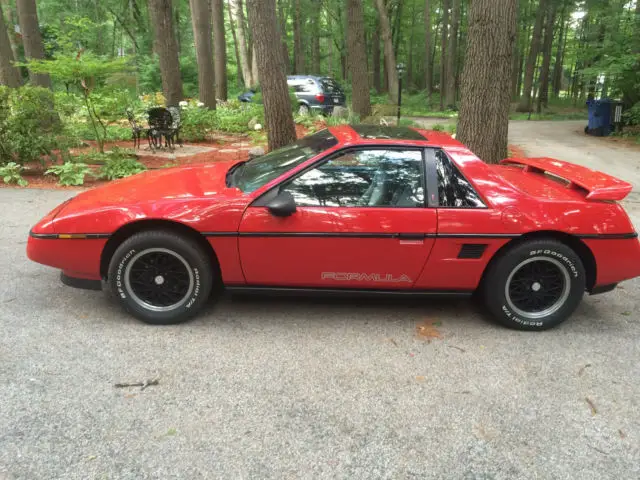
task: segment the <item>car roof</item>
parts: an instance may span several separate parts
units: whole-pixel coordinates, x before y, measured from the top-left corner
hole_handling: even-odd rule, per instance
[[[331,77],[327,76],[307,75],[288,75],[286,80],[302,80],[309,79],[317,81],[329,79],[329,80],[333,80],[336,81]]]
[[[345,146],[355,144],[374,144],[424,146],[450,147],[455,146],[459,147],[463,145],[448,134],[443,132],[433,131],[408,127],[403,127],[375,125],[340,125],[342,126],[329,127],[329,130],[339,143]]]

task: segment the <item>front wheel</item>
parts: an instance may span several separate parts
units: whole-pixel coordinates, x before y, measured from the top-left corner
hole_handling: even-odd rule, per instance
[[[165,231],[146,231],[132,236],[120,245],[111,259],[109,269],[109,285],[111,291],[126,310],[146,323],[164,325],[184,322],[198,313],[206,302],[212,290],[213,278],[211,263],[207,255],[197,243],[187,238]]]
[[[586,279],[584,267],[578,255],[568,246],[560,242],[552,240],[532,240],[514,247],[498,258],[487,273],[483,287],[485,303],[497,320],[508,327],[523,330],[544,330],[557,326],[572,314],[580,302],[585,291]]]

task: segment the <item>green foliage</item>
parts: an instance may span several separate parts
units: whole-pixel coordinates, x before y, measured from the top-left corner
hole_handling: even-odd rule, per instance
[[[303,126],[306,128],[311,128],[315,126],[315,124],[318,120],[318,118],[314,116],[310,115],[301,115],[297,114],[299,115],[295,115],[294,120],[295,123]]]
[[[76,55],[62,55],[50,60],[31,60],[25,64],[32,71],[38,73],[45,73],[63,82],[68,86],[72,85],[79,89],[82,94],[87,115],[101,152],[108,135],[107,125],[112,121],[123,113],[118,113],[116,107],[122,103],[123,90],[110,95],[103,95],[94,91],[96,83],[103,81],[108,75],[126,71],[131,68],[128,60],[123,58],[109,59],[99,57],[91,53],[85,53],[81,51]]]
[[[23,167],[15,162],[10,162],[5,165],[0,167],[0,175],[3,179],[4,183],[9,184],[16,184],[20,186],[27,186],[28,182],[22,177]]]
[[[264,108],[260,105],[249,103],[249,104],[233,101],[221,106],[216,110],[217,122],[216,130],[231,133],[242,133],[247,132],[249,122],[253,119],[264,126]]]
[[[627,123],[634,125],[640,125],[640,102],[638,102],[625,112],[624,113],[624,117]]]
[[[51,155],[53,150],[59,147],[58,136],[62,131],[62,126],[58,117],[53,108],[54,104],[53,94],[50,90],[38,87],[22,87],[15,90],[0,86],[0,165],[11,161],[21,164],[32,161],[41,161],[43,156]]]
[[[442,124],[433,124],[430,129],[434,131],[438,131],[440,132],[445,130],[445,126]]]
[[[181,127],[180,134],[182,139],[188,141],[202,141],[206,140],[207,136],[217,125],[217,118],[216,111],[198,107],[182,109],[181,120]]]
[[[111,150],[103,153],[96,150],[92,150],[88,152],[82,153],[74,156],[73,161],[93,165],[104,165],[110,160],[131,159],[135,159],[136,154],[134,150],[130,148],[122,148],[115,146]]]
[[[161,75],[158,57],[154,55],[148,56],[140,56],[138,59],[138,73],[139,71],[138,83],[139,89],[143,92],[154,92],[162,90],[162,86]],[[188,97],[197,97],[198,93],[198,88],[197,65],[195,55],[183,55],[179,60],[184,94]]]
[[[65,186],[75,186],[82,185],[84,182],[85,176],[90,173],[90,169],[85,163],[66,161],[64,164],[52,166],[44,173],[47,174],[52,174],[58,177],[58,184]]]
[[[135,159],[126,157],[117,157],[115,158],[109,158],[101,169],[100,176],[109,180],[113,180],[123,178],[145,171],[146,167]]]

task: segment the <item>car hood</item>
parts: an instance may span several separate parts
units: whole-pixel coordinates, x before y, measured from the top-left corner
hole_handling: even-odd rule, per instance
[[[145,219],[171,220],[202,229],[208,228],[235,229],[250,198],[238,189],[226,187],[225,180],[227,170],[237,162],[220,162],[208,164],[195,165],[145,172],[81,193],[53,210],[35,226],[33,233],[110,233],[127,223]],[[216,225],[208,225],[206,220],[216,218]]]
[[[207,198],[219,195],[236,197],[242,194],[238,189],[226,187],[225,180],[226,172],[235,162],[221,162],[209,164],[194,165],[150,171],[135,175],[79,194],[68,206],[65,211],[72,206],[76,209],[91,209],[104,206],[154,202],[169,200]]]

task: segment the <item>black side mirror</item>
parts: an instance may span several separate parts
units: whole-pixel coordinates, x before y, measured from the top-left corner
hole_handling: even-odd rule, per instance
[[[288,192],[282,192],[266,204],[266,207],[272,215],[280,217],[286,217],[291,215],[296,212],[296,205],[294,197]]]

